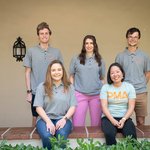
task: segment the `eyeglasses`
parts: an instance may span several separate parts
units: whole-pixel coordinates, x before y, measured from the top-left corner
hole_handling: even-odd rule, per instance
[[[138,36],[132,37],[134,36],[128,36],[128,39],[139,39],[139,37]]]

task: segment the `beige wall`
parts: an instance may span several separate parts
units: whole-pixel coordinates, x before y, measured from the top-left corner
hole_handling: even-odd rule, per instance
[[[141,29],[142,35],[140,46],[144,51],[150,55],[150,21],[149,17],[150,11],[150,0],[85,0],[42,0],[0,0],[0,65],[0,81],[1,85],[0,92],[0,127],[6,126],[10,127],[15,126],[31,126],[31,119],[30,106],[26,101],[26,91],[24,77],[24,69],[21,62],[16,62],[12,55],[12,47],[14,42],[18,36],[22,37],[26,44],[27,48],[37,43],[36,30],[35,30],[38,23],[45,21],[49,24],[53,32],[51,40],[51,44],[55,47],[61,49],[65,62],[66,69],[68,69],[69,63],[72,56],[80,52],[83,37],[87,34],[93,34],[96,36],[100,51],[106,63],[107,68],[113,62],[115,57],[118,52],[123,50],[126,44],[125,34],[128,27],[136,26]],[[146,119],[146,123],[150,125],[150,112],[149,110],[149,115]],[[148,107],[150,109],[150,101]]]

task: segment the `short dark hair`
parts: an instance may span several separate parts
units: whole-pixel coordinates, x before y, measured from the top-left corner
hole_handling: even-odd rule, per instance
[[[37,35],[39,35],[39,31],[44,29],[45,28],[49,30],[49,33],[51,36],[52,32],[49,27],[49,25],[45,22],[41,22],[37,27]]]
[[[113,82],[111,79],[110,75],[110,71],[113,66],[117,66],[121,71],[123,75],[123,79],[121,81],[123,82],[125,78],[125,72],[123,68],[119,63],[115,62],[116,63],[112,63],[109,67],[107,74],[107,80],[108,84],[112,84]]]
[[[126,38],[128,38],[128,35],[135,33],[133,32],[138,32],[139,36],[139,40],[141,37],[141,33],[139,29],[135,27],[131,27],[133,28],[128,29],[126,33]]]

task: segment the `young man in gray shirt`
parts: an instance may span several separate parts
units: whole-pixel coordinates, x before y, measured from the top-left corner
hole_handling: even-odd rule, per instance
[[[137,125],[144,125],[145,121],[145,116],[147,116],[147,101],[148,97],[147,92],[147,84],[150,78],[150,59],[147,54],[146,54],[138,48],[138,44],[141,36],[140,30],[137,28],[134,27],[129,29],[128,30],[126,34],[127,43],[128,45],[123,52],[119,53],[116,58],[116,62],[120,63],[125,71],[125,80],[133,85],[136,91],[136,105],[135,105],[136,121]]]
[[[63,62],[62,56],[59,50],[55,48],[52,48],[49,44],[50,37],[52,33],[50,29],[48,24],[45,22],[41,22],[37,27],[37,35],[39,40],[39,44],[33,47],[29,48],[24,59],[23,64],[25,68],[25,79],[27,91],[27,101],[32,104],[31,105],[32,115],[33,115],[32,126],[35,126],[36,120],[36,119],[38,115],[35,109],[35,107],[33,107],[34,100],[37,86],[46,79],[45,78],[45,77],[48,65],[54,60],[61,60],[59,61]]]

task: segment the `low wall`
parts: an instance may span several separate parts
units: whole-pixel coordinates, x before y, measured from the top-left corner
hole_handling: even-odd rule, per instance
[[[15,127],[11,128],[3,127],[5,128],[0,128],[0,141],[5,140],[7,140],[7,142],[13,145],[18,144],[24,143],[26,145],[30,144],[34,146],[40,146],[41,148],[42,144],[40,138],[36,130],[36,128],[30,127]],[[75,148],[77,144],[76,141],[77,138],[83,138],[86,140],[88,140],[90,138],[94,138],[92,139],[102,142],[100,143],[104,143],[105,141],[104,134],[100,128],[98,127],[88,127],[84,126],[86,127],[75,127],[69,137],[70,144],[72,148]],[[140,126],[136,127],[137,136],[139,140],[144,139],[144,138],[150,140],[150,125],[146,125],[144,126]],[[118,133],[117,135],[117,139],[121,138],[123,137],[121,133]]]

